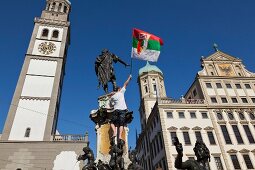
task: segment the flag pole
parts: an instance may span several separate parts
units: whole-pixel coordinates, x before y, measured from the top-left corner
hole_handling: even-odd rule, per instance
[[[131,55],[130,68],[130,75],[132,75],[132,71],[133,61],[133,49],[132,47]]]

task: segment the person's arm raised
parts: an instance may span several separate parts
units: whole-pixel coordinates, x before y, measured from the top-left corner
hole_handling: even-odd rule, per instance
[[[125,88],[126,88],[132,77],[132,75],[129,75],[128,79],[126,81],[123,86]]]

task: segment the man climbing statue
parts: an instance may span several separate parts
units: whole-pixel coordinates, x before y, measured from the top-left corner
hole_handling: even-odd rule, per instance
[[[122,139],[122,135],[123,129],[126,123],[125,116],[127,112],[128,112],[124,94],[125,94],[126,88],[132,77],[130,74],[128,78],[121,89],[121,87],[116,88],[119,89],[115,92],[112,92],[111,95],[111,103],[113,106],[114,110],[112,116],[111,123],[111,127],[113,132],[112,141],[117,135],[117,127],[119,127],[119,134],[118,139],[123,142],[125,141]]]

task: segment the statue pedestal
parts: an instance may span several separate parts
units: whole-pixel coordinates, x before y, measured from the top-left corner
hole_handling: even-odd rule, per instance
[[[110,142],[112,134],[112,130],[111,129],[110,124],[106,124],[102,125],[100,126],[102,127],[96,126],[97,140],[97,153],[96,162],[99,160],[109,163],[111,156],[109,153],[110,151],[110,146],[111,148]],[[122,137],[125,141],[124,150],[123,156],[125,164],[125,170],[131,162],[130,161],[128,157],[128,134],[129,128],[127,127],[125,127],[123,132]]]
[[[108,164],[110,160],[111,156],[109,152],[110,152],[110,149],[111,145],[110,145],[112,134],[113,133],[109,122],[111,117],[112,112],[110,104],[109,97],[106,95],[98,97],[99,109],[97,110],[92,110],[90,116],[91,119],[96,125],[95,129],[97,134],[97,150],[96,163],[100,160]],[[129,159],[128,155],[129,151],[128,142],[128,136],[129,128],[125,126],[122,134],[122,138],[123,140],[124,138],[125,144],[123,148],[124,150],[123,155],[125,168],[126,170],[128,166],[131,162]]]

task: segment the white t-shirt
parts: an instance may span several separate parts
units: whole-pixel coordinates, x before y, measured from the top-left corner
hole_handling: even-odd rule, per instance
[[[126,103],[125,100],[124,94],[126,90],[126,89],[124,86],[120,91],[116,92],[111,98],[111,100],[113,103],[114,110],[123,110],[127,109]]]

